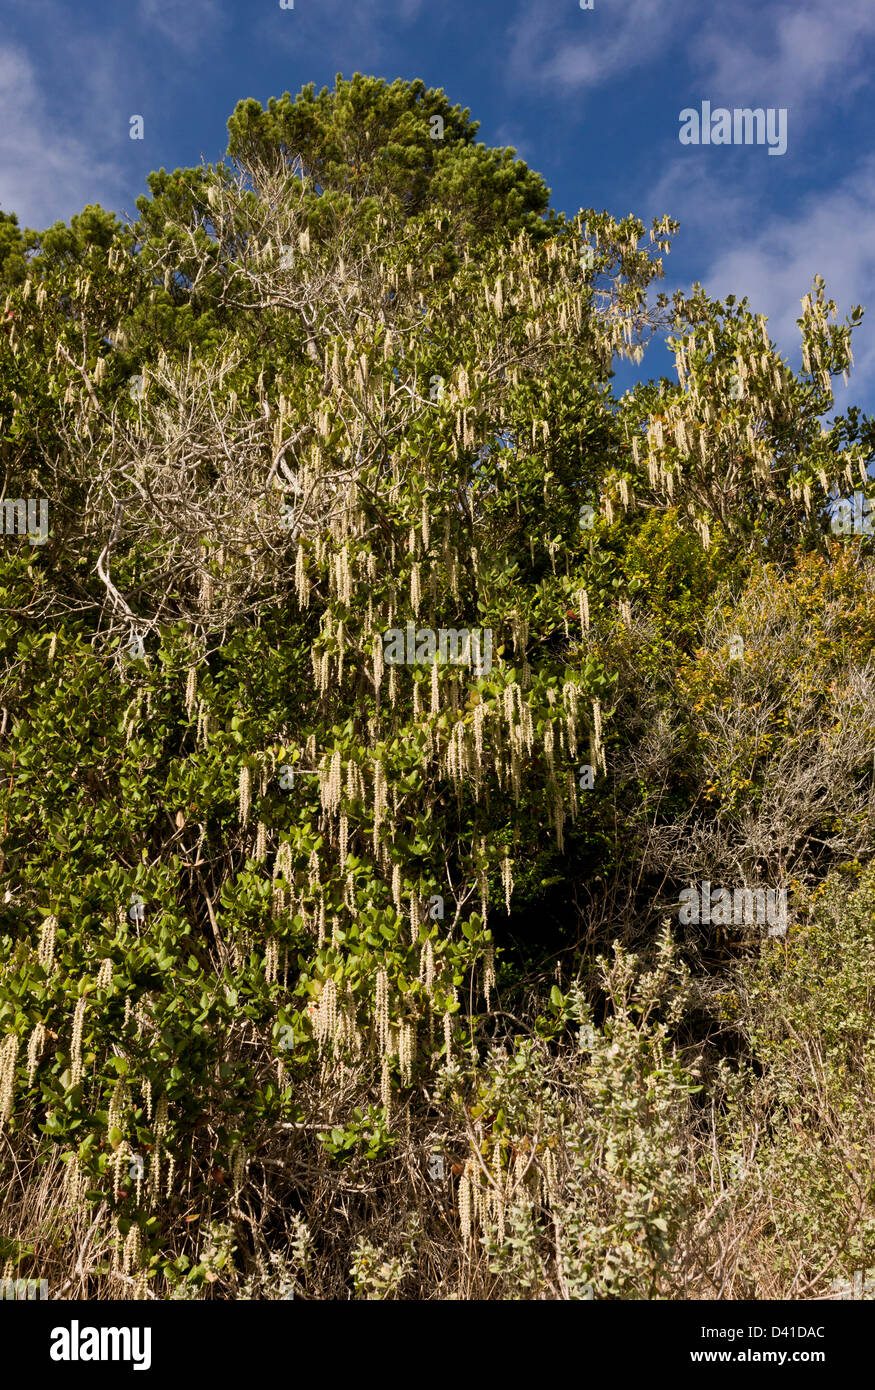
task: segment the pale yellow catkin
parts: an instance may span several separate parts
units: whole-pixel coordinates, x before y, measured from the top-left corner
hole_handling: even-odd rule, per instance
[[[484,950],[483,988],[487,1009],[491,1009],[491,995],[495,985],[495,970],[494,947],[490,942]]]
[[[19,1040],[16,1034],[10,1033],[7,1037],[0,1052],[0,1132],[4,1128],[11,1115],[14,1097],[15,1069],[19,1045]]]
[[[48,974],[52,973],[54,962],[54,956],[58,923],[57,917],[53,914],[46,918],[43,924],[38,951],[38,960]]]
[[[82,1176],[79,1163],[78,1154],[74,1153],[68,1162],[63,1185],[64,1205],[70,1208],[77,1208],[80,1202],[82,1183]]]
[[[584,633],[588,633],[590,629],[590,612],[589,607],[588,594],[586,590],[580,590],[578,594],[580,611],[581,628]]]
[[[74,1012],[71,1047],[70,1088],[74,1087],[81,1081],[83,1072],[82,1053],[82,1038],[85,1012],[87,1003],[86,997],[82,996],[77,1001]]]
[[[265,954],[264,967],[266,984],[275,983],[277,975],[279,960],[279,948],[278,943],[275,938],[271,938],[267,943],[265,949]]]
[[[248,820],[251,806],[251,773],[248,765],[244,764],[240,768],[239,785],[239,816],[241,824],[245,826]]]
[[[399,1068],[403,1084],[409,1084],[412,1078],[413,1067],[415,1054],[415,1026],[409,1022],[405,1022],[401,1029],[399,1043]]]
[[[381,1097],[381,1101],[388,1115],[391,1111],[391,1097],[390,1078],[389,1061],[388,1056],[384,1056],[381,1065],[381,1080],[380,1085]]]
[[[385,971],[382,967],[377,971],[376,984],[375,1013],[375,1022],[379,1047],[381,1055],[385,1056],[388,1048],[389,1030],[389,1008],[388,979]]]
[[[191,718],[197,702],[197,669],[193,666],[188,669],[185,696],[185,706],[188,717]]]
[[[430,998],[433,994],[435,977],[435,961],[432,940],[428,938],[421,949],[420,958],[420,979],[424,984],[426,992]]]
[[[122,1272],[125,1277],[129,1277],[132,1269],[138,1269],[140,1257],[140,1236],[139,1227],[135,1221],[131,1226],[124,1243],[122,1259]]]
[[[400,917],[403,911],[402,898],[401,870],[400,865],[396,863],[393,867],[392,882],[392,886],[393,902]]]
[[[32,1086],[38,1068],[44,1046],[46,1033],[42,1022],[38,1021],[30,1037],[27,1050],[28,1072],[28,1084]]]
[[[107,1125],[108,1131],[114,1128],[122,1129],[125,1111],[128,1103],[128,1089],[122,1077],[115,1084],[108,1108]]]
[[[155,1198],[159,1197],[161,1180],[161,1155],[160,1142],[156,1142],[154,1147],[149,1157],[149,1172],[147,1182],[148,1190]]]
[[[509,856],[506,853],[502,862],[502,880],[504,889],[507,913],[510,913],[511,897],[513,892],[514,884],[511,861]]]
[[[318,1044],[322,1047],[326,1047],[328,1043],[333,1041],[337,1032],[337,1021],[338,1015],[336,982],[332,979],[328,979],[325,983],[320,994],[315,1019],[315,1031]]]
[[[472,1160],[468,1159],[460,1179],[458,1190],[458,1209],[461,1234],[464,1248],[468,1247],[472,1238],[472,1175],[473,1165]]]

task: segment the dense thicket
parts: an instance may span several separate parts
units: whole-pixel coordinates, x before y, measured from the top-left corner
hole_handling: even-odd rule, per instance
[[[794,373],[747,302],[652,294],[675,223],[549,211],[545,184],[510,152],[476,143],[477,124],[436,90],[357,77],[332,89],[237,106],[222,164],[153,174],[131,227],[97,207],[39,234],[0,213],[0,275],[7,290],[0,347],[0,427],[5,499],[48,499],[49,536],[0,535],[0,1155],[3,1207],[0,1261],[7,1276],[48,1277],[58,1296],[299,1297],[807,1297],[873,1263],[872,1072],[875,567],[866,535],[833,535],[829,506],[864,483],[874,426],[856,410],[824,424],[861,310],[841,324],[819,278],[802,302],[803,372]],[[680,918],[679,892],[700,882],[788,893],[786,935]],[[616,397],[610,386],[617,355],[638,359],[656,330],[669,329],[678,374]],[[478,637],[481,667],[435,657],[440,633]]]

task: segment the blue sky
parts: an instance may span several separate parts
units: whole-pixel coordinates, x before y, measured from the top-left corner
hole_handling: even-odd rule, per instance
[[[422,79],[472,111],[486,144],[511,144],[550,185],[554,206],[572,214],[583,206],[649,219],[666,212],[682,224],[665,271],[667,291],[700,280],[712,296],[748,295],[755,310],[769,314],[772,335],[797,367],[799,301],[819,272],[842,315],[859,302],[870,309],[855,337],[856,368],[847,391],[837,384],[837,407],[855,402],[875,414],[875,150],[875,0],[595,0],[591,11],[570,0],[294,0],[294,10],[281,10],[278,0],[67,0],[4,0],[4,27],[0,39],[0,207],[18,212],[21,224],[42,227],[93,202],[132,214],[148,170],[217,159],[224,153],[227,118],[238,99],[295,93],[307,82],[332,86],[336,72]],[[679,112],[708,100],[712,106],[788,108],[787,153],[772,157],[765,146],[681,146]],[[623,366],[617,384],[670,372],[669,354],[654,346],[639,367]],[[129,140],[129,117],[143,115],[145,139]]]

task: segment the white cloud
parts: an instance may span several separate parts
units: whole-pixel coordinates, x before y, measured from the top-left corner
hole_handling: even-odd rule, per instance
[[[818,114],[813,106],[806,112],[806,103],[812,103],[827,90],[832,110],[870,77],[872,52],[870,42],[875,36],[875,6],[871,0],[842,0],[841,4],[824,4],[822,0],[798,0],[765,8],[757,0],[745,11],[736,6],[716,8],[709,21],[691,42],[691,57],[701,67],[715,100],[737,104],[753,97],[758,105],[792,105],[801,119]]]
[[[219,0],[139,0],[139,15],[144,23],[152,26],[167,40],[183,51],[192,54],[219,38],[227,27],[229,20]]]
[[[723,161],[718,165],[713,156],[722,150],[689,150],[667,163],[654,187],[645,194],[641,216],[644,220],[667,213],[681,224],[679,247],[689,254],[694,238],[701,238],[705,246],[714,244],[715,238],[723,245],[732,237],[746,234],[751,224],[752,206],[757,200],[752,190],[752,175],[746,184],[739,179],[725,178]],[[768,165],[756,173],[768,174]]]
[[[21,48],[0,46],[0,110],[4,111],[0,127],[0,207],[18,214],[20,225],[42,228],[59,219],[66,219],[88,203],[101,202],[109,206],[119,198],[123,184],[119,167],[108,161],[95,159],[93,143],[72,132],[73,116],[68,102],[60,95],[50,96],[41,90],[33,64]]]
[[[800,362],[800,337],[796,321],[801,315],[801,301],[817,273],[825,278],[827,296],[836,302],[839,323],[856,303],[870,308],[854,336],[855,367],[847,389],[835,382],[837,408],[857,402],[875,414],[875,242],[861,231],[875,222],[875,156],[869,156],[829,190],[809,190],[792,210],[764,211],[749,191],[730,192],[713,165],[710,170],[678,161],[665,173],[647,201],[654,211],[669,210],[682,226],[676,242],[678,252],[696,252],[695,238],[702,238],[698,277],[711,297],[747,296],[753,311],[768,314],[771,337],[797,370]]]
[[[690,0],[678,0],[670,5],[664,0],[628,0],[623,6],[599,5],[592,12],[557,7],[554,0],[527,0],[509,31],[511,40],[510,71],[513,81],[568,90],[600,87],[615,76],[656,61],[684,28],[683,11],[696,12]]]
[[[537,154],[531,142],[530,137],[515,124],[503,123],[496,128],[493,138],[488,142],[498,147],[512,147],[516,152],[516,158],[521,159],[531,167],[535,167]]]
[[[793,125],[814,123],[819,115],[819,100],[828,95],[831,110],[850,99],[870,77],[875,23],[874,0],[843,0],[829,5],[822,0],[774,0],[740,0],[704,8],[692,0],[629,0],[624,4],[597,4],[593,11],[580,11],[567,1],[561,7],[552,0],[525,0],[507,31],[510,45],[508,72],[512,82],[555,92],[560,98],[601,87],[640,69],[657,67],[671,57],[683,65],[685,86],[694,81],[715,104],[747,104],[793,107]]]

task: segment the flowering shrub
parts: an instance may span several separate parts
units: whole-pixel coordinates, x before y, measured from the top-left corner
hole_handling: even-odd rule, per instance
[[[753,1240],[747,1265],[721,1235],[767,1200],[750,1175],[762,1141],[738,1143],[724,1117],[768,1114],[780,1171],[798,1151],[814,1203],[813,1152],[786,1139],[800,1105],[858,1114],[861,1098],[836,1065],[827,1091],[786,1087],[784,1042],[763,1031],[758,956],[697,924],[673,943],[660,925],[689,876],[750,887],[773,879],[796,902],[872,854],[871,559],[865,537],[841,543],[822,533],[815,498],[859,473],[872,428],[854,412],[820,430],[858,315],[841,326],[819,280],[803,306],[804,372],[792,374],[747,306],[649,294],[675,226],[600,213],[552,214],[543,182],[509,153],[479,146],[468,114],[422,86],[357,78],[326,92],[237,107],[221,165],[152,175],[133,229],[97,208],[39,235],[4,222],[8,330],[0,339],[0,437],[15,496],[50,499],[46,544],[0,550],[0,1126],[5,1200],[0,1250],[3,1278],[50,1277],[66,1296],[281,1297],[686,1297],[706,1290],[814,1289],[830,1261],[868,1257],[868,1207],[856,1158],[857,1209],[830,1188],[814,1214],[781,1217],[798,1265]],[[611,397],[614,357],[638,360],[657,327],[672,327],[679,380]],[[370,109],[387,142],[361,181],[352,113]],[[799,991],[814,987],[768,946],[761,959]],[[847,968],[867,980],[869,963],[855,937]],[[478,660],[454,660],[476,632]]]

